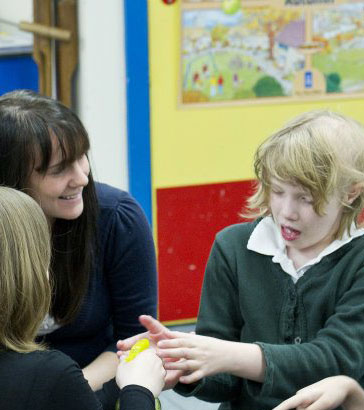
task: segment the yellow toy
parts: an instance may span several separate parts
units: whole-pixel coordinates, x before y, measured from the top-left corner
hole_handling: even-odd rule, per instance
[[[130,362],[132,360],[141,352],[149,348],[149,340],[145,338],[136,342],[132,347],[128,355],[125,360],[126,362]]]

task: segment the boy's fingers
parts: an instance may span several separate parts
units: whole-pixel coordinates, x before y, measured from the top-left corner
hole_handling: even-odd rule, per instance
[[[199,370],[197,370],[187,375],[181,376],[179,380],[182,383],[186,384],[190,384],[198,381],[203,378],[203,373]]]
[[[301,405],[303,400],[302,397],[298,396],[294,396],[286,400],[272,410],[288,410],[297,408],[300,404]]]
[[[141,315],[139,318],[140,323],[147,329],[150,333],[155,334],[168,331],[168,329],[159,322],[159,321],[148,315]]]

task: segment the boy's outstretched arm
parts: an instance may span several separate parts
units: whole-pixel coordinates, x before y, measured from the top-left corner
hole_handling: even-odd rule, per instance
[[[164,365],[167,370],[181,370],[188,373],[180,378],[180,382],[188,384],[199,380],[206,376],[210,376],[219,373],[227,373],[258,382],[263,382],[264,378],[265,362],[263,353],[258,345],[249,343],[233,342],[210,337],[178,332],[169,332],[168,338],[158,342],[157,347],[158,347],[157,354],[162,358],[166,358],[185,359],[173,362],[169,361]]]
[[[355,380],[346,376],[334,376],[322,380],[298,391],[295,396],[288,399],[283,402],[272,410],[288,410],[296,408],[308,410],[333,410],[341,405],[346,410],[362,410],[364,407],[364,392]]]

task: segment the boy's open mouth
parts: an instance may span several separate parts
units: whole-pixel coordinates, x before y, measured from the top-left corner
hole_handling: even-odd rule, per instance
[[[287,226],[281,225],[281,233],[283,238],[287,241],[291,241],[295,240],[300,236],[301,232],[292,228]]]

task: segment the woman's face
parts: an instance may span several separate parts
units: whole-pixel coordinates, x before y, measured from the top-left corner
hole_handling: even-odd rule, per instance
[[[41,174],[35,169],[32,171],[28,185],[29,193],[39,204],[43,210],[49,222],[52,223],[57,218],[61,219],[72,220],[77,218],[83,213],[83,197],[82,195],[83,189],[88,183],[88,177],[90,170],[88,159],[85,154],[62,170],[62,155],[59,146],[55,144],[55,140],[53,140],[53,151],[51,160],[46,174]]]

